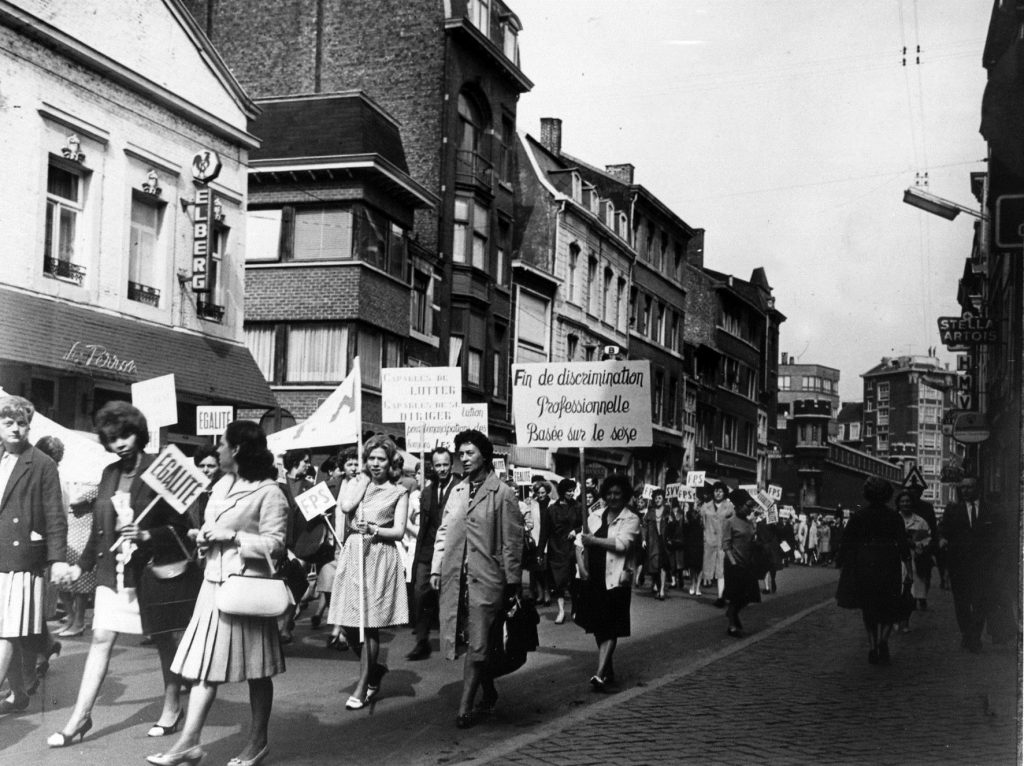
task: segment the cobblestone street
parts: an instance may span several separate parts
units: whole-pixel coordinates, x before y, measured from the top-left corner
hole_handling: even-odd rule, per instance
[[[858,613],[838,609],[833,602],[811,608],[750,639],[743,640],[692,669],[619,694],[545,728],[543,732],[509,741],[474,760],[474,764],[556,764],[563,766],[593,764],[831,764],[1017,764],[1020,728],[1020,682],[1015,645],[987,646],[981,656],[961,651],[949,592],[932,591],[929,611],[914,613],[909,634],[894,635],[891,667],[870,666],[866,659],[866,644]]]

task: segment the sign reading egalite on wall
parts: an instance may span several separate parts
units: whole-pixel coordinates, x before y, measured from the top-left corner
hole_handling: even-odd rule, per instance
[[[966,347],[993,344],[999,342],[999,333],[995,322],[984,313],[974,314],[965,310],[960,317],[938,317],[938,326],[942,343],[948,347]]]

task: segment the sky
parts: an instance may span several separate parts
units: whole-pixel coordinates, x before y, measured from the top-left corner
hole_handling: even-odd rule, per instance
[[[538,137],[541,117],[562,118],[563,150],[596,166],[632,162],[636,179],[692,227],[705,229],[705,265],[746,279],[757,266],[765,268],[779,310],[788,317],[781,330],[781,349],[801,361],[839,368],[842,401],[862,399],[862,375],[884,356],[923,354],[937,346],[940,361],[954,363],[939,342],[936,317],[959,314],[957,284],[970,251],[974,219],[963,213],[952,223],[902,203],[903,191],[926,173],[929,192],[973,209],[980,207],[970,192],[970,172],[985,171],[986,146],[978,131],[986,74],[980,61],[993,1],[987,0],[624,0],[508,0],[525,27],[519,36],[522,70],[536,85],[519,100],[518,130]]]

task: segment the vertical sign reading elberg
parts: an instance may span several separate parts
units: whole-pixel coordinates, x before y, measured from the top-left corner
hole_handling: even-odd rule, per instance
[[[211,225],[213,208],[213,195],[208,186],[220,173],[222,166],[221,159],[217,153],[209,150],[202,150],[193,156],[192,165],[192,174],[197,187],[194,201],[192,205],[194,210],[193,221],[192,273],[191,286],[194,293],[206,293],[211,291],[209,277],[213,230]]]

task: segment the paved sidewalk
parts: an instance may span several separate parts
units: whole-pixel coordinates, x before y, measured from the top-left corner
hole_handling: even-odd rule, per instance
[[[867,643],[858,612],[837,609],[833,601],[814,607],[733,645],[688,670],[609,696],[608,700],[478,754],[472,764],[554,764],[558,766],[672,764],[808,764],[837,766],[845,764],[981,764],[988,766],[1019,763],[1021,686],[1018,645],[986,646],[981,656],[961,651],[949,592],[934,590],[927,611],[913,613],[911,634],[893,635],[891,667],[872,666],[867,663]]]

